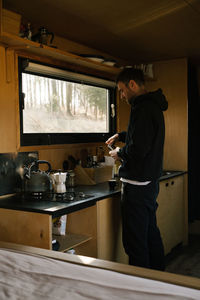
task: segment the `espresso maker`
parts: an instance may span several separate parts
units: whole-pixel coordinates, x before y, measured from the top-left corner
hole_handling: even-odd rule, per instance
[[[53,184],[55,193],[65,193],[66,191],[66,180],[67,174],[68,173],[64,172],[59,171],[59,172],[52,174],[51,175],[52,181],[53,179]]]

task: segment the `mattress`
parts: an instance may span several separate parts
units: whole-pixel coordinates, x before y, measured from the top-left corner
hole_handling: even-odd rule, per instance
[[[200,299],[200,291],[192,288],[183,287],[154,280],[124,274],[113,271],[61,261],[54,259],[38,255],[34,255],[14,250],[0,248],[0,300],[9,299],[15,300],[30,299],[50,299],[54,300],[61,299],[80,300],[87,299],[104,299],[108,300],[123,299],[139,300],[174,299]]]

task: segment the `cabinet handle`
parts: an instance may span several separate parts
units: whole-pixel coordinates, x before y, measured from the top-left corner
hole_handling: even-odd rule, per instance
[[[173,182],[172,180],[171,185],[174,185],[174,181]]]
[[[166,183],[165,186],[167,187],[169,184],[170,183]]]

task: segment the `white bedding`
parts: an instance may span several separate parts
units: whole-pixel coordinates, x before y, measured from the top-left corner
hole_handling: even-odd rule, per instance
[[[118,299],[122,300],[131,299],[143,300],[180,299],[200,299],[200,291],[188,288],[165,283],[158,281],[140,278],[111,271],[69,263],[34,255],[30,255],[23,253],[0,248],[0,300],[9,299],[18,300],[29,299],[27,300],[38,299],[50,299],[54,300],[61,299],[80,300],[87,299],[108,299],[114,300]]]

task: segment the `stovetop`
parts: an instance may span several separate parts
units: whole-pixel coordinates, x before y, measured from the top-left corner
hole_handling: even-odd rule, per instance
[[[31,198],[29,193],[22,193],[25,191],[17,190],[14,194],[4,198],[0,199],[0,208],[11,209],[22,211],[39,213],[51,215],[53,218],[57,217],[77,211],[81,210],[94,205],[98,201],[106,198],[111,197],[120,193],[120,188],[115,189],[114,191],[109,189],[108,183],[104,182],[96,185],[86,186],[77,186],[73,188],[67,188],[67,193],[61,196],[65,197],[60,197],[54,193],[48,193],[44,195],[41,199],[37,199]],[[75,198],[69,197],[71,195],[75,195]],[[83,192],[86,198],[84,198],[82,193],[79,192]]]
[[[44,192],[32,192],[34,193],[28,192],[21,192],[17,194],[17,198],[24,200],[25,199],[29,201],[41,201],[60,202],[64,203],[68,202],[77,201],[88,199],[93,197],[93,195],[87,194],[86,194],[83,192],[68,191],[64,193]]]

